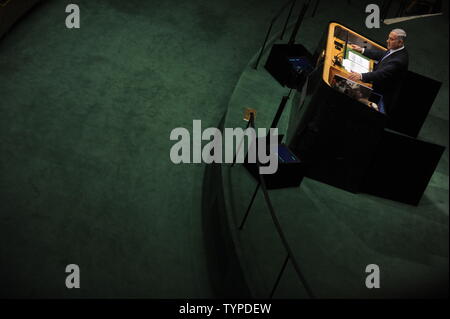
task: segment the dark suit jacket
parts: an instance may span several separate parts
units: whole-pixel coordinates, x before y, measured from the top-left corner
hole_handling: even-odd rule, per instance
[[[382,95],[384,102],[386,112],[389,114],[392,110],[394,108],[398,92],[408,69],[409,58],[406,48],[388,55],[383,61],[376,63],[372,72],[364,73],[362,75],[362,82],[372,82],[374,91]],[[365,49],[364,55],[372,59],[380,61],[385,52],[377,50]]]

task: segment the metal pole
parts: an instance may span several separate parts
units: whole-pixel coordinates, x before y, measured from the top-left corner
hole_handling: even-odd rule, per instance
[[[272,122],[271,127],[271,128],[275,128],[277,125],[286,105],[292,91],[292,89],[290,89],[289,93],[287,96],[283,96],[282,101],[281,101],[276,114]],[[239,227],[240,231],[242,229],[246,220],[248,216],[253,203],[260,185],[260,183],[259,182],[255,190],[250,203],[245,214],[243,219]],[[253,119],[253,118],[251,118],[249,122],[247,126],[248,127],[251,123]],[[232,167],[234,164],[235,160],[233,160],[233,162]],[[251,113],[251,117],[254,115],[252,114]]]
[[[308,4],[304,3],[301,10],[292,33],[288,44],[291,45],[292,45],[296,42],[295,41],[296,36],[301,24],[307,10],[309,3],[309,1],[308,0]]]
[[[274,20],[272,20],[265,38],[261,49],[256,62],[254,66],[255,71],[256,70],[258,66],[260,60],[264,50],[269,36],[271,32],[272,27],[274,22]]]
[[[283,112],[287,102],[289,98],[289,94],[288,96],[283,96],[282,100],[281,101],[276,114],[274,118],[270,127],[271,128],[276,128],[280,118]]]
[[[286,257],[281,270],[278,275],[276,281],[270,294],[270,297],[268,298],[272,299],[273,296],[280,281],[286,267],[290,257],[289,254]]]
[[[240,230],[242,230],[248,216],[254,201],[254,199],[255,199],[260,186],[260,182],[258,182],[257,186],[254,192],[251,200],[248,206],[247,210],[241,223],[238,228]]]
[[[254,200],[255,199],[260,186],[260,181],[259,181],[252,196],[251,200],[247,208],[246,212],[242,221],[238,228],[240,230],[242,230],[250,211],[253,204]],[[248,125],[253,128],[254,128],[254,115],[255,114],[251,113]],[[256,143],[256,140],[253,142]],[[258,163],[257,166],[259,166]]]
[[[280,38],[280,40],[282,40],[288,24],[288,22],[292,13],[293,9],[294,8],[297,1],[298,0],[293,0],[295,1],[292,1],[291,7],[290,7],[287,18],[284,25]]]
[[[233,167],[234,166],[236,162],[236,158],[238,154],[238,152],[239,152],[243,142],[244,142],[245,137],[243,137],[238,147],[235,155],[234,156],[233,161],[231,167]],[[250,120],[249,120],[246,126],[246,129],[243,131],[247,130],[250,124]],[[252,112],[250,116],[253,116],[253,114]]]
[[[291,249],[283,232],[282,233],[282,228],[275,213],[275,211],[270,200],[267,190],[264,178],[259,174],[260,181],[262,188],[263,194],[267,205],[278,233],[289,256],[293,256]],[[311,298],[315,298],[313,293],[302,272],[295,258],[292,258],[292,264],[309,297]]]
[[[319,5],[320,0],[317,0],[312,13],[311,17],[314,17],[316,12]]]
[[[264,178],[260,173],[259,176],[259,182],[255,190],[248,208],[243,220],[240,225],[238,229],[242,229],[246,220],[260,186],[262,187],[264,198],[268,207],[274,224],[276,228],[284,247],[287,251],[287,256],[289,257],[293,256],[291,249],[283,232],[279,221],[277,217],[269,196]],[[296,258],[292,258],[292,263],[295,270],[307,293],[310,298],[314,298],[314,295],[301,270],[295,259]],[[250,120],[250,126],[254,128],[254,118],[251,113]],[[260,168],[260,164],[258,160],[256,162],[258,169]],[[286,259],[282,270],[283,272],[287,263]],[[282,273],[279,277],[281,278]],[[274,292],[274,288],[272,292]]]

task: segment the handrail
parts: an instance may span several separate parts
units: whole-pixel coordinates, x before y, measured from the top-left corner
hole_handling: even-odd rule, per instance
[[[283,35],[289,19],[291,15],[293,8],[298,0],[289,0],[284,4],[278,12],[271,20],[269,27],[262,45],[261,49],[254,67],[255,71],[257,69],[259,62],[261,58],[272,29],[273,25],[286,8],[291,3],[291,7],[287,18],[285,24],[282,34]]]

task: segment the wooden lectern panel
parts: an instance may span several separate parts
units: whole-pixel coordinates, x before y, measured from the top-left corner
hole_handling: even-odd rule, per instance
[[[337,57],[342,60],[345,48],[346,41],[348,47],[350,42],[351,43],[372,48],[376,48],[386,52],[386,48],[357,33],[350,29],[338,23],[333,22],[329,24],[327,35],[327,39],[324,60],[323,79],[329,86],[334,75],[337,74],[347,77],[349,73],[345,68],[335,63],[335,58]],[[371,59],[370,64],[370,70],[372,70],[375,62]],[[358,81],[358,82],[367,86],[371,87],[371,84]]]

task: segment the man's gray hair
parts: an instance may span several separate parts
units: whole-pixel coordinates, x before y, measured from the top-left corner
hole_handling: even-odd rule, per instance
[[[407,36],[406,32],[402,29],[394,29],[390,32],[396,33],[399,39],[403,41],[404,43],[405,41]]]

